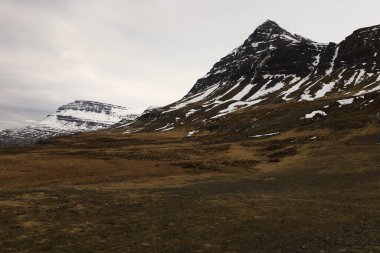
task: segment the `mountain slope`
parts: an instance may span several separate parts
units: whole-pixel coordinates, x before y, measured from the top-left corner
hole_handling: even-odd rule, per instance
[[[137,118],[138,114],[131,109],[120,106],[90,101],[78,100],[62,106],[53,114],[49,115],[44,119],[38,122],[36,122],[26,127],[18,129],[5,130],[0,132],[0,146],[3,146],[13,144],[26,144],[31,143],[54,136],[71,134],[73,133],[80,132],[93,131],[108,128],[121,121],[125,124],[131,122]]]
[[[352,100],[353,106],[358,106],[375,101],[380,88],[380,26],[376,26],[360,29],[356,31],[339,44],[332,43],[326,44],[318,43],[298,35],[293,34],[280,27],[277,23],[268,20],[257,28],[244,43],[214,65],[207,75],[199,79],[185,97],[172,104],[152,111],[147,115],[142,115],[135,125],[147,130],[165,131],[195,125],[199,128],[206,129],[215,122],[231,116],[235,111],[254,110],[275,105],[285,107],[295,103],[301,107],[308,107],[312,110],[313,105],[323,106],[338,105],[340,100],[347,99]],[[292,118],[287,120],[299,120],[301,111]],[[308,112],[302,111],[304,115]]]

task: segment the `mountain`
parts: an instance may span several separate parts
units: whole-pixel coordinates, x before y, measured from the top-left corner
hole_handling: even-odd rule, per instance
[[[120,122],[127,124],[136,119],[138,115],[134,110],[120,106],[91,101],[78,100],[62,106],[53,114],[49,115],[44,119],[23,128],[4,130],[0,132],[0,146],[3,146],[13,144],[28,144],[51,137],[61,135],[66,135],[79,132],[83,132],[99,130],[109,128]]]
[[[380,25],[360,29],[355,31],[338,44],[334,43],[319,43],[307,38],[289,32],[273,21],[268,20],[255,29],[253,33],[238,47],[217,62],[206,75],[199,79],[185,96],[180,100],[163,107],[151,107],[144,111],[139,117],[128,109],[123,107],[87,101],[77,101],[61,107],[53,114],[41,121],[24,128],[15,130],[5,130],[0,133],[0,145],[30,143],[53,136],[110,128],[126,128],[125,134],[146,131],[162,132],[174,130],[184,131],[186,136],[221,133],[251,136],[258,136],[295,130],[330,129],[340,130],[357,129],[369,124],[377,124],[376,114],[380,109]]]
[[[370,114],[375,112],[379,102],[380,80],[380,25],[356,30],[344,40],[338,44],[333,43],[323,44],[286,31],[275,22],[268,20],[261,25],[245,40],[243,44],[216,63],[206,75],[198,80],[188,93],[180,100],[167,106],[155,109],[143,114],[131,127],[139,128],[146,131],[166,131],[176,129],[190,128],[189,135],[199,132],[220,129],[228,130],[247,127],[254,121],[256,125],[265,125],[273,127],[274,120],[281,124],[296,127],[317,118],[330,118],[330,114],[343,110],[366,109],[371,109]],[[271,114],[275,110],[281,111],[284,122],[265,116]],[[256,122],[260,117],[262,122]],[[234,122],[228,122],[233,118]]]

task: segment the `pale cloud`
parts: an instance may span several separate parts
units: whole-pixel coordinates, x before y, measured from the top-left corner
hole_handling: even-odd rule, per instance
[[[377,12],[380,6],[378,0],[356,1],[351,0],[321,1],[287,0],[282,1],[274,0],[224,0],[91,0],[1,0],[0,8],[0,129],[25,125],[32,120],[39,120],[59,106],[77,99],[85,99],[111,103],[131,107],[144,108],[151,105],[160,106],[173,102],[184,96],[194,83],[210,69],[214,63],[244,41],[256,26],[268,19],[274,20],[288,30],[321,42],[340,41],[355,29],[380,23]]]

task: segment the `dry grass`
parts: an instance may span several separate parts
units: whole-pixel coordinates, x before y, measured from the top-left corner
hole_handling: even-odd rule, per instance
[[[380,252],[380,194],[379,190],[380,182],[380,145],[374,145],[368,136],[376,129],[369,129],[342,136],[330,130],[302,131],[289,131],[273,137],[260,139],[233,139],[229,136],[213,136],[191,139],[184,138],[182,132],[122,135],[120,130],[91,133],[56,139],[48,144],[16,150],[1,151],[0,161],[0,252],[279,252]],[[317,140],[310,140],[314,136],[318,136]]]

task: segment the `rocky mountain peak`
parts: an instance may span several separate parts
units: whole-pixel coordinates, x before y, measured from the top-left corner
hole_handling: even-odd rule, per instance
[[[276,22],[269,20],[267,20],[256,28],[253,33],[249,38],[254,37],[258,35],[265,35],[265,36],[277,34],[282,34],[287,32],[286,30],[279,26]]]
[[[284,29],[279,26],[277,22],[267,19],[269,20],[267,20],[256,28],[255,30],[258,31],[264,31],[271,30],[280,31],[284,31]]]
[[[274,74],[296,75],[304,77],[314,71],[320,61],[316,60],[326,45],[317,43],[298,35],[289,32],[281,27],[274,21],[268,20],[257,27],[253,33],[245,40],[243,44],[235,49],[229,54],[216,63],[207,75],[198,80],[197,82],[185,97],[189,97],[218,83],[235,83],[242,78],[247,82],[256,82],[261,79],[266,74],[276,75]],[[333,56],[333,52],[329,53],[325,58],[329,61]]]
[[[294,43],[305,41],[311,41],[307,39],[295,34],[290,33],[275,22],[271,20],[267,20],[262,24],[258,26],[255,30],[248,38],[244,43],[244,45],[246,45],[254,43],[263,43],[270,42],[283,41],[287,42]]]

